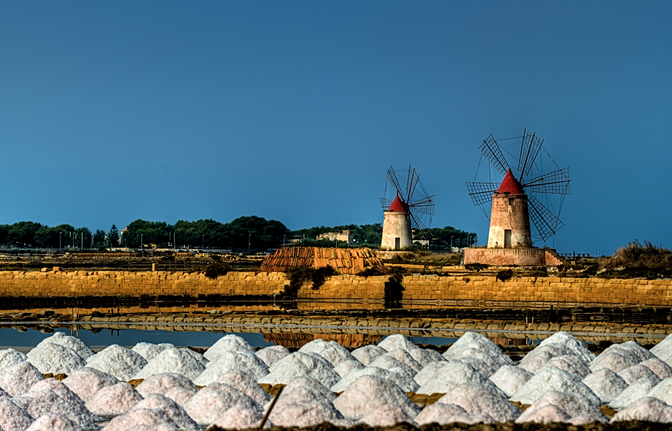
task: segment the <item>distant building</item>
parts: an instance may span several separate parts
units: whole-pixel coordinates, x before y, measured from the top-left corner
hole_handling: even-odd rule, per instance
[[[353,244],[355,241],[349,230],[345,230],[340,233],[336,232],[329,232],[321,234],[316,237],[317,240],[323,240],[336,241],[345,242],[348,244]]]

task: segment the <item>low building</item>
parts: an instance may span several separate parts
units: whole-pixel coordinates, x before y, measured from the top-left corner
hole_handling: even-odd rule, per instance
[[[348,244],[354,244],[355,242],[353,235],[351,234],[349,230],[344,230],[340,233],[336,232],[329,232],[321,234],[316,237],[317,240],[324,240],[344,242]]]

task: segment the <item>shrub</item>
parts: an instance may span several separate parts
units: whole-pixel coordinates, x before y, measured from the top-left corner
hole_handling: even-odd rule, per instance
[[[512,278],[514,274],[512,270],[511,269],[507,269],[505,270],[499,271],[496,276],[496,280],[500,280],[504,282]]]
[[[220,276],[226,275],[229,269],[226,263],[219,262],[215,262],[205,267],[204,272],[205,276],[211,279],[215,279]]]

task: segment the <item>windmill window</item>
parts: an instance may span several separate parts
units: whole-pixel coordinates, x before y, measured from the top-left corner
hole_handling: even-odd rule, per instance
[[[509,198],[509,206],[513,206],[514,204],[515,199],[513,198]]]

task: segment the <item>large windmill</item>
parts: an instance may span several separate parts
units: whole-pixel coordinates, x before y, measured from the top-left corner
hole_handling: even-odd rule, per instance
[[[420,231],[427,228],[431,223],[431,219],[434,214],[434,201],[435,195],[429,195],[420,181],[420,174],[409,165],[406,177],[398,176],[393,167],[389,168],[387,172],[388,183],[385,189],[386,198],[379,198],[385,214],[384,218],[381,250],[399,250],[413,245],[413,230]],[[392,200],[387,197],[389,186],[395,196]]]
[[[513,171],[495,138],[491,135],[485,139],[479,149],[494,168],[504,176],[502,183],[488,182],[467,182],[468,193],[477,207],[491,202],[490,226],[488,240],[488,249],[531,249],[533,237],[530,222],[531,218],[538,236],[544,243],[564,225],[557,215],[542,202],[547,195],[558,195],[561,199],[570,192],[569,168],[562,168],[544,174],[536,162],[544,141],[534,133],[524,130],[517,166],[517,176]],[[465,264],[469,260],[465,254]]]

